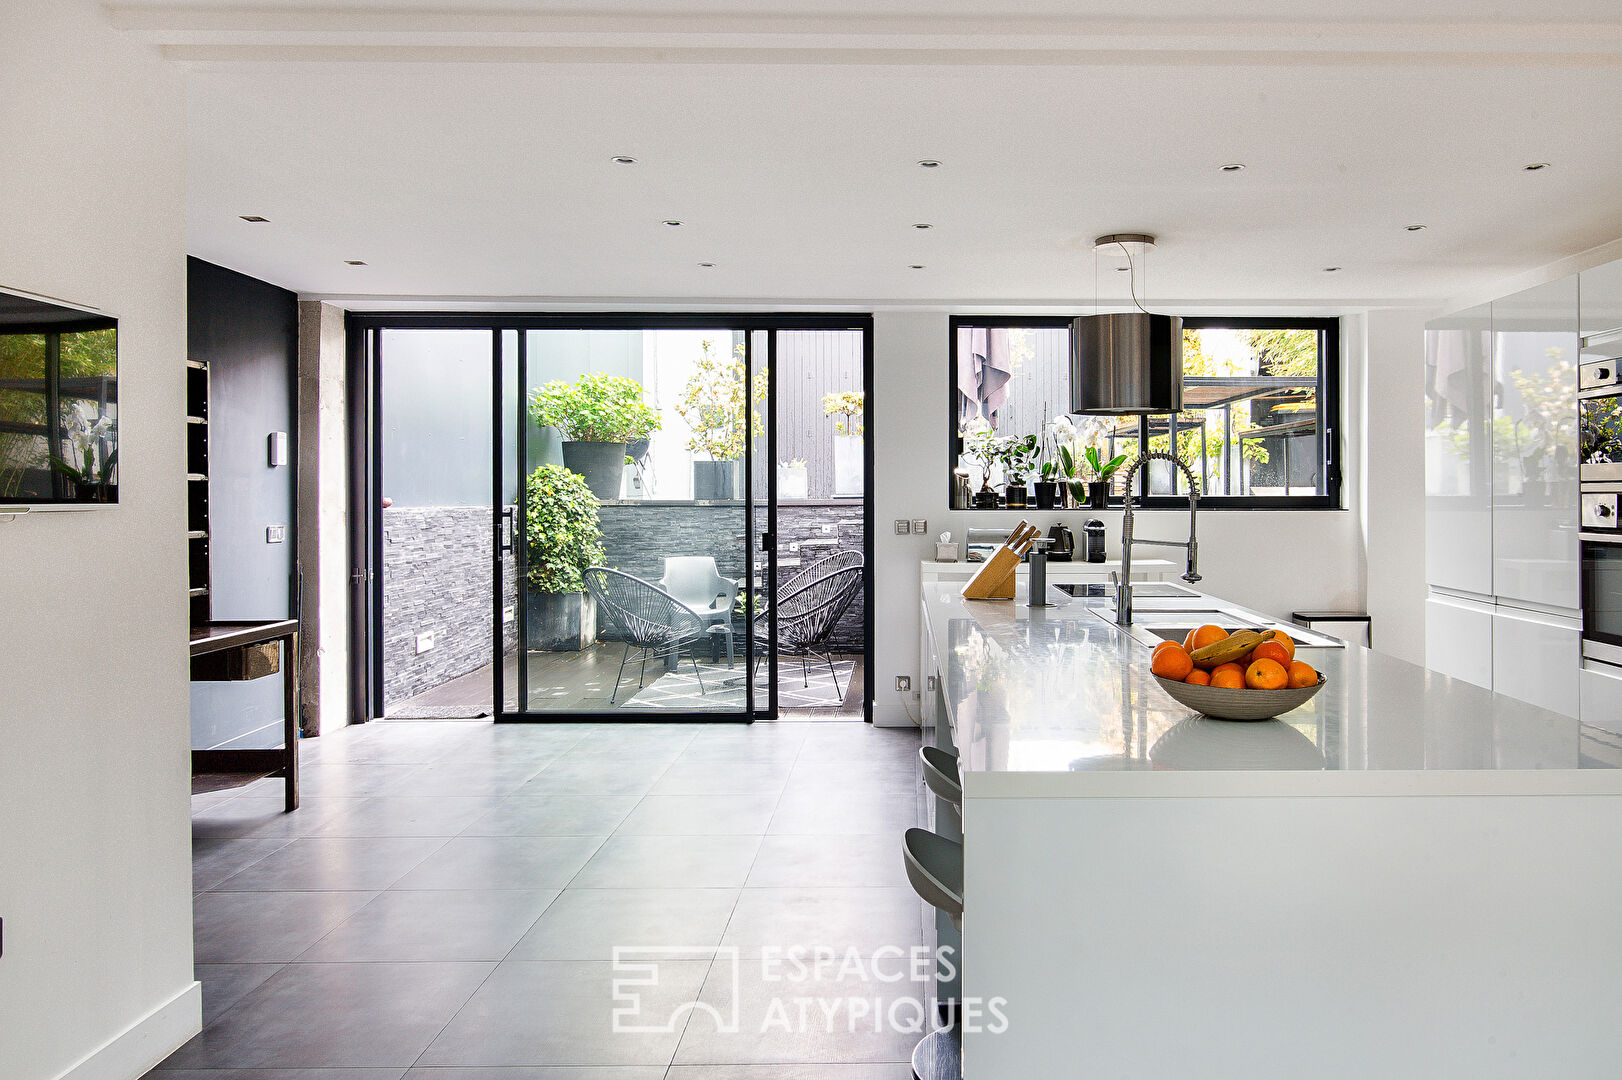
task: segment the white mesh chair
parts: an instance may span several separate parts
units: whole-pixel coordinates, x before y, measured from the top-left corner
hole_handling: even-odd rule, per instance
[[[631,649],[641,650],[639,688],[643,685],[647,660],[655,658],[677,658],[686,647],[707,637],[707,624],[676,597],[649,582],[610,568],[594,566],[583,571],[584,584],[600,610],[625,638],[626,646],[611,698],[613,704]],[[701,695],[706,693],[695,655],[693,664]]]
[[[724,635],[728,666],[732,668],[734,660],[734,644],[732,626],[732,616],[740,585],[739,581],[719,575],[713,556],[677,556],[664,558],[664,575],[657,585],[686,606],[705,623],[707,633]]]

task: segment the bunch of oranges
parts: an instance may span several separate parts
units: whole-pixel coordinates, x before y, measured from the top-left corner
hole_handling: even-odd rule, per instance
[[[1319,673],[1307,663],[1295,659],[1296,644],[1285,632],[1277,631],[1248,652],[1220,663],[1195,662],[1193,655],[1230,637],[1229,631],[1209,624],[1192,629],[1182,643],[1167,641],[1155,647],[1151,669],[1154,674],[1168,680],[1236,689],[1273,690],[1316,686]]]

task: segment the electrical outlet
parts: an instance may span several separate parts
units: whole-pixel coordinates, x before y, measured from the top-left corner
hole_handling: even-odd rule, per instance
[[[912,533],[921,535],[927,532],[927,519],[913,519],[911,523],[911,529]]]
[[[894,526],[895,535],[908,535],[911,531],[911,522],[907,519],[895,519]]]
[[[431,631],[416,635],[415,642],[415,649],[417,654],[421,654],[431,650],[435,647],[435,637],[434,632]]]
[[[824,523],[820,527],[823,535],[830,535],[835,533],[837,529],[836,525]]]
[[[895,688],[897,692],[910,692],[912,681],[910,676],[904,675],[895,677]]]
[[[266,544],[277,544],[285,542],[285,526],[268,526],[266,530]]]
[[[508,605],[503,608],[502,615],[502,620],[504,624],[514,622],[516,617],[515,608],[513,605]]]
[[[930,692],[934,692],[938,689],[937,676],[933,675],[926,676],[926,689]]]

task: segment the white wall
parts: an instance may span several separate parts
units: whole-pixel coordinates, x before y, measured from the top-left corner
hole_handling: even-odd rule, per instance
[[[6,936],[0,966],[0,1074],[8,1080],[123,1080],[140,1074],[198,1028],[199,1001],[191,971],[188,717],[184,543],[184,399],[185,313],[183,96],[180,71],[162,68],[154,54],[107,29],[100,6],[81,0],[0,5],[0,238],[0,284],[95,306],[120,318],[121,506],[112,510],[31,515],[0,524],[0,912]]]
[[[959,539],[967,527],[1012,527],[1022,512],[971,512],[946,510],[949,348],[946,312],[882,311],[875,314],[875,373],[876,531],[875,574],[877,643],[870,683],[875,689],[877,723],[897,725],[918,714],[917,698],[893,691],[895,675],[911,675],[918,688],[918,561],[931,556],[933,537],[948,529]],[[1362,483],[1362,419],[1355,392],[1364,379],[1361,320],[1349,320],[1342,342],[1342,394],[1344,410],[1344,497],[1348,509],[1341,511],[1206,511],[1199,516],[1201,588],[1209,593],[1280,617],[1307,608],[1361,608],[1364,604],[1366,567],[1360,511]],[[1097,516],[1107,524],[1111,559],[1119,555],[1120,511],[1029,511],[1024,514],[1043,526],[1063,519],[1078,533],[1086,518]],[[1187,512],[1147,511],[1138,516],[1138,536],[1183,539],[1187,533]],[[895,536],[891,522],[901,517],[929,519],[929,536]],[[1422,339],[1413,342],[1414,376],[1422,381]],[[1422,614],[1423,580],[1413,597]],[[1420,553],[1423,547],[1423,513],[1418,519]],[[1400,350],[1392,349],[1390,362],[1401,363]],[[1416,630],[1423,653],[1423,623]],[[1156,558],[1152,548],[1138,553]]]

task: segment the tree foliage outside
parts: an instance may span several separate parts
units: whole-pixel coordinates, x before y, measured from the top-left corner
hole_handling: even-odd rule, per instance
[[[701,354],[675,408],[690,430],[687,449],[716,461],[734,461],[742,456],[745,445],[745,413],[749,416],[749,430],[755,438],[763,433],[761,414],[751,403],[764,401],[767,390],[767,373],[764,368],[754,374],[752,387],[745,387],[744,345],[738,343],[729,359],[713,352],[713,342],[706,340],[701,343]]]
[[[598,515],[599,502],[583,478],[561,466],[548,464],[539,467],[528,477],[526,535],[529,565],[527,579],[533,590],[546,593],[578,593],[584,591],[583,570],[590,566],[602,564],[606,557]]]
[[[661,426],[658,414],[645,403],[643,388],[635,379],[588,372],[573,384],[553,380],[532,394],[531,414],[535,424],[556,427],[570,440],[607,443],[632,442],[646,438]]]
[[[0,384],[14,388],[0,391],[0,495],[15,497],[22,495],[32,473],[35,482],[52,468],[52,442],[47,433],[54,427],[57,447],[65,452],[62,460],[77,470],[106,482],[116,479],[115,402],[102,403],[99,398],[65,395],[59,416],[47,417],[46,359],[48,342],[45,334],[0,334]],[[110,379],[116,375],[116,330],[110,328],[60,334],[59,375],[62,381]]]

